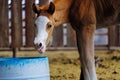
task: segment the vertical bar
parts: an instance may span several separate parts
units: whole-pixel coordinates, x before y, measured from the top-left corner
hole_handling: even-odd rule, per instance
[[[118,46],[120,47],[120,25],[118,25],[118,36],[119,36],[118,40],[119,44]]]
[[[9,47],[9,36],[8,29],[9,31],[8,22],[8,0],[0,0],[0,47]]]
[[[109,28],[108,36],[109,40],[109,50],[110,48],[111,47],[115,47],[119,45],[119,37],[118,39],[119,35],[119,27],[117,26],[113,26]]]
[[[108,29],[108,39],[109,43],[108,41],[109,45],[110,46],[108,46],[110,50],[111,45],[112,47],[113,45],[113,41],[112,37],[113,39],[112,34],[112,28],[110,26]]]
[[[76,47],[76,34],[74,30],[73,30],[71,25],[69,23],[67,26],[67,46],[70,47]]]
[[[34,18],[33,20],[34,14],[32,10],[32,5],[34,2],[34,0],[26,0],[26,5],[25,9],[26,13],[26,19],[25,17],[26,27],[25,25],[26,29],[26,46],[28,47],[32,47],[33,45],[33,41],[35,33],[34,24]]]
[[[11,4],[12,14],[12,29],[11,27],[12,31],[12,45],[13,53],[13,57],[17,56],[16,55],[16,51],[14,53],[14,49],[15,51],[17,47],[18,48],[21,47],[22,43],[22,9],[21,0],[12,0],[12,6]]]
[[[63,26],[61,25],[57,27],[56,26],[53,32],[53,47],[63,47]]]
[[[14,59],[17,55],[16,56],[17,50],[17,48],[12,48],[13,53],[13,57]]]
[[[116,46],[119,47],[120,45],[120,25],[117,25],[115,30],[116,36]]]

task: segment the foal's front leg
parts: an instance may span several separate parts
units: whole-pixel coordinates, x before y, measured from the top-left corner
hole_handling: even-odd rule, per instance
[[[80,30],[76,31],[77,42],[78,50],[80,55],[81,67],[81,76],[80,80],[97,80],[95,68],[94,52],[94,37],[95,25],[93,24],[90,25],[81,27]]]

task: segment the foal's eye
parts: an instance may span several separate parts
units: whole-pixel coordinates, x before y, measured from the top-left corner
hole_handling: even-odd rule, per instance
[[[51,28],[53,26],[50,24],[48,24],[48,28]]]

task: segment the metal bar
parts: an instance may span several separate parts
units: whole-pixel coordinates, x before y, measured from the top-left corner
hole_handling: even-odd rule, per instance
[[[14,48],[12,49],[13,53],[13,57],[14,59],[17,55],[17,51],[16,48]]]
[[[31,7],[32,7],[32,5],[34,2],[34,0],[26,0],[26,5],[25,9],[26,13],[24,14],[26,14],[25,18],[26,26],[26,46],[32,47],[33,45],[33,41],[34,37],[35,33],[34,35],[35,31],[34,24],[34,19],[33,18],[34,14]]]

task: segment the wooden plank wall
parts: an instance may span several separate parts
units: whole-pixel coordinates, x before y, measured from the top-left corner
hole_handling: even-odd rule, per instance
[[[12,24],[10,25],[12,26],[8,26],[8,2],[7,1],[9,0],[0,0],[0,12],[1,10],[0,17],[1,17],[0,22],[0,48],[5,48],[3,47],[12,48],[22,48],[20,47],[26,48],[33,47],[33,41],[35,36],[36,30],[35,32],[34,22],[34,18],[33,20],[34,14],[32,10],[32,4],[33,4],[35,0],[25,0],[25,7],[22,7],[22,0],[12,0],[11,7],[10,6],[9,10],[11,10],[11,16],[12,18],[10,20]],[[76,49],[76,37],[75,32],[70,25],[71,24],[62,24],[64,25],[60,25],[60,27],[55,28],[54,33],[53,31],[52,41],[49,47],[51,47],[55,49],[58,47],[67,48],[71,47],[75,47]],[[108,34],[109,42],[108,46],[110,47],[113,46],[120,46],[120,27],[118,27],[119,25],[115,27],[110,27],[109,30]],[[25,10],[25,19],[22,18],[22,10]],[[40,0],[40,5],[41,5],[47,2],[49,0],[43,0],[43,2]],[[10,41],[10,36],[12,37],[11,40],[11,44]],[[62,30],[67,30],[67,33]],[[25,33],[23,35],[23,31],[24,29]],[[25,36],[25,40],[24,41],[23,36]],[[25,25],[21,25],[23,24],[24,21],[25,23]],[[66,38],[66,44],[64,41]],[[11,32],[9,35],[10,30]],[[24,42],[24,46],[23,44]]]

